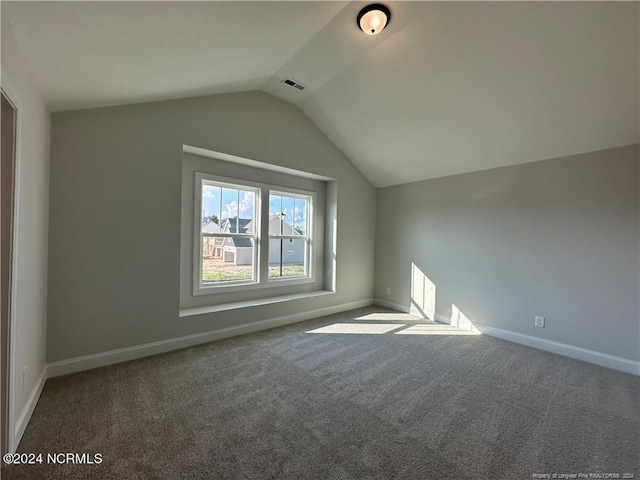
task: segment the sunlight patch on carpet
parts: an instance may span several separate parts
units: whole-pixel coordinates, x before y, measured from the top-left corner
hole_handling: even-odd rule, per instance
[[[405,325],[397,324],[376,324],[354,323],[337,323],[319,328],[306,332],[307,333],[341,334],[385,334],[397,329],[405,327]]]
[[[474,336],[481,335],[480,331],[464,330],[456,327],[445,325],[435,325],[430,324],[426,325],[414,325],[400,331],[394,332],[395,334],[410,335],[470,335]]]
[[[371,313],[369,314],[363,315],[355,318],[355,320],[374,321],[391,321],[414,322],[422,322],[425,320],[410,314],[402,313]]]

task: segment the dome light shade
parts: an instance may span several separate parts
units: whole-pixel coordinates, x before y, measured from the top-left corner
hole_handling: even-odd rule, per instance
[[[371,4],[361,10],[357,18],[358,25],[362,31],[368,35],[375,35],[379,33],[388,25],[391,16],[390,11],[387,7],[381,4]]]

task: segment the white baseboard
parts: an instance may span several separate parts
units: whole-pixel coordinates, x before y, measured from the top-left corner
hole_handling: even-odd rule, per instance
[[[402,305],[384,300],[376,298],[373,303],[378,306],[379,306],[399,311],[405,313],[410,313],[410,308],[407,306]]]
[[[640,375],[640,362],[635,361],[587,349],[528,335],[513,332],[494,327],[478,324],[473,324],[472,328],[484,334],[534,348],[572,358],[605,367],[636,375]],[[457,324],[451,317],[439,314],[435,314],[435,321],[448,324]]]
[[[14,436],[12,444],[10,445],[11,453],[15,453],[35,408],[37,404],[43,389],[47,378],[47,367],[45,366],[42,370],[30,395],[26,403],[15,424]]]
[[[352,302],[270,319],[181,337],[124,348],[90,355],[49,363],[47,367],[47,374],[49,378],[78,372],[167,352],[214,341],[295,323],[340,312],[372,305],[374,299],[366,299],[360,301]]]

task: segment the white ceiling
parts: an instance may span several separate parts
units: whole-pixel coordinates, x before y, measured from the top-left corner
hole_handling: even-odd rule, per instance
[[[298,105],[376,186],[385,186],[607,148],[639,142],[640,11],[638,2],[387,2],[393,12],[389,27],[377,37],[366,36],[356,28],[355,18],[363,2],[5,2],[1,2],[3,34],[9,30],[24,55],[49,107],[54,111],[260,89]],[[308,86],[303,93],[281,83],[286,75]]]

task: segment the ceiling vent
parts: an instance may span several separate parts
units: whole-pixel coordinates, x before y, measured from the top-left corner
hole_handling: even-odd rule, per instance
[[[290,78],[284,78],[281,83],[283,83],[297,89],[301,91],[306,90],[307,86]]]

